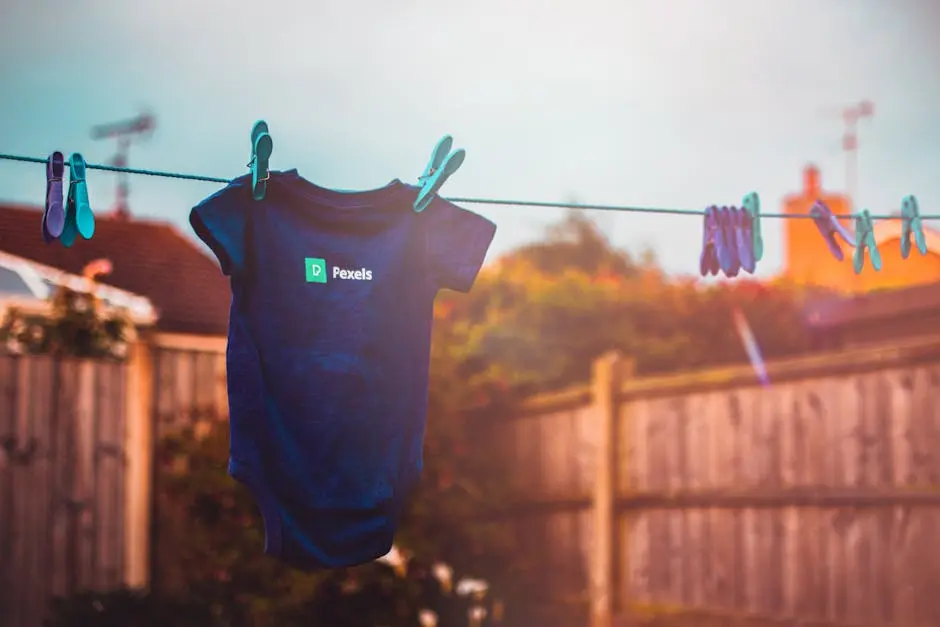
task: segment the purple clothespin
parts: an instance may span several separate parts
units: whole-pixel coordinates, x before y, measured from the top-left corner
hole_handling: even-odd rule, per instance
[[[734,208],[724,206],[717,210],[717,217],[720,228],[720,238],[718,248],[719,263],[724,274],[730,278],[738,275],[741,265],[737,249],[737,241],[735,230]]]
[[[704,211],[703,232],[703,241],[702,250],[700,256],[700,276],[717,275],[720,269],[719,258],[719,248],[721,236],[721,229],[718,217],[718,209],[714,206],[710,206]]]
[[[56,239],[62,234],[65,222],[65,214],[63,196],[64,154],[56,150],[48,156],[46,164],[46,177],[47,181],[46,198],[42,221],[42,234],[45,241],[49,243]]]
[[[854,235],[847,230],[837,219],[827,205],[818,199],[814,204],[810,211],[813,220],[826,242],[829,249],[836,259],[841,261],[845,258],[841,247],[836,237],[837,233],[847,244],[854,246]]]
[[[753,220],[750,214],[744,208],[731,207],[737,255],[742,269],[749,274],[753,274],[756,269],[756,260],[754,252]]]

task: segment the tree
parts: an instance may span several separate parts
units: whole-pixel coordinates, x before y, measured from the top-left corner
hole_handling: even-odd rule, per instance
[[[109,309],[90,291],[79,291],[60,286],[53,293],[48,311],[30,312],[15,307],[7,310],[0,327],[0,342],[9,351],[14,353],[47,354],[59,357],[74,357],[108,359],[123,359],[126,355],[128,342],[132,340],[135,330],[126,312],[118,309]]]
[[[742,279],[705,288],[691,279],[672,279],[665,275],[650,256],[638,260],[616,247],[584,216],[573,215],[552,229],[547,240],[519,248],[482,272],[469,296],[448,294],[439,297],[437,338],[441,352],[450,351],[451,364],[434,363],[437,373],[452,369],[452,378],[469,382],[469,387],[487,399],[507,393],[514,397],[587,380],[592,360],[603,352],[616,348],[635,359],[639,373],[655,373],[741,362],[747,358],[731,322],[733,309],[739,308],[750,322],[767,359],[806,351],[809,339],[801,317],[804,293],[791,285]]]

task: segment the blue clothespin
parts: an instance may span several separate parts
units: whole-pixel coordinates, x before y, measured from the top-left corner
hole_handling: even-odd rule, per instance
[[[721,227],[718,216],[718,208],[714,206],[710,206],[704,211],[703,232],[703,240],[702,249],[700,255],[700,276],[717,275],[721,267],[719,260],[719,246],[721,238]]]
[[[734,228],[735,247],[740,264],[742,269],[752,275],[756,269],[756,261],[754,255],[754,243],[752,225],[752,220],[750,214],[743,208],[732,207],[732,220]]]
[[[416,213],[424,211],[430,204],[437,193],[449,177],[459,169],[465,159],[466,151],[462,149],[451,152],[453,141],[451,136],[445,135],[437,144],[432,153],[431,158],[423,173],[418,179],[418,183],[421,187],[413,206]]]
[[[838,220],[827,205],[818,199],[814,204],[810,211],[813,221],[825,240],[828,248],[835,258],[840,261],[844,260],[844,255],[840,244],[836,237],[837,234],[847,244],[854,246],[853,236]]]
[[[718,254],[719,264],[724,274],[730,278],[737,276],[741,268],[741,265],[737,249],[737,239],[735,231],[734,211],[733,207],[722,206],[717,212],[718,223],[720,228],[718,246]]]
[[[872,219],[869,211],[865,209],[855,215],[855,249],[853,257],[853,263],[856,274],[860,274],[864,268],[865,250],[868,250],[870,262],[875,271],[880,271],[882,267],[882,261],[874,236],[874,228]]]
[[[923,255],[927,255],[927,246],[920,214],[918,202],[912,194],[903,199],[901,209],[902,222],[901,253],[903,259],[907,259],[911,251],[911,238],[913,234],[917,250]]]
[[[742,207],[748,214],[751,220],[751,226],[753,242],[753,247],[752,247],[755,263],[762,259],[763,251],[763,244],[760,221],[760,200],[757,192],[752,192],[745,196],[742,202]]]
[[[269,132],[267,123],[260,119],[254,125],[251,131],[251,156],[248,164],[252,177],[252,195],[255,200],[263,200],[265,196],[267,183],[270,177],[269,160],[273,150],[273,140]]]
[[[66,248],[71,247],[79,234],[85,239],[89,239],[93,236],[95,229],[95,219],[90,204],[88,193],[86,177],[87,165],[82,155],[78,153],[72,153],[69,158],[70,176],[66,203],[65,222],[59,240]]]

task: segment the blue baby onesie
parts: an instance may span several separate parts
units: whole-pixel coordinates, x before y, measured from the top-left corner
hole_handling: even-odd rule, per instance
[[[266,534],[265,551],[301,569],[350,566],[374,559],[389,551],[404,500],[420,479],[427,404],[432,303],[439,288],[466,292],[471,288],[496,230],[493,222],[438,198],[421,214],[411,210],[418,189],[396,181],[383,188],[366,192],[339,192],[318,187],[293,171],[272,173],[264,201],[252,200],[249,177],[241,177],[194,208],[189,219],[196,233],[214,252],[233,289],[226,360],[231,432],[229,473],[252,491],[264,519]]]

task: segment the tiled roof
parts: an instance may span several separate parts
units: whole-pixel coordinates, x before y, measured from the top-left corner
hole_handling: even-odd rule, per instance
[[[80,238],[68,249],[56,243],[47,245],[41,237],[41,208],[0,203],[0,250],[75,274],[80,274],[87,263],[105,257],[112,262],[112,274],[100,279],[103,283],[148,297],[158,310],[159,320],[157,326],[160,330],[191,334],[222,335],[226,334],[230,297],[228,279],[222,275],[217,262],[201,249],[198,244],[169,223],[98,215],[94,237],[87,241]]]
[[[902,235],[902,224],[901,220],[879,220],[874,227],[874,234],[876,242],[879,246],[888,241],[900,239]],[[923,229],[928,251],[934,252],[935,251],[940,252],[940,232],[924,224]]]

